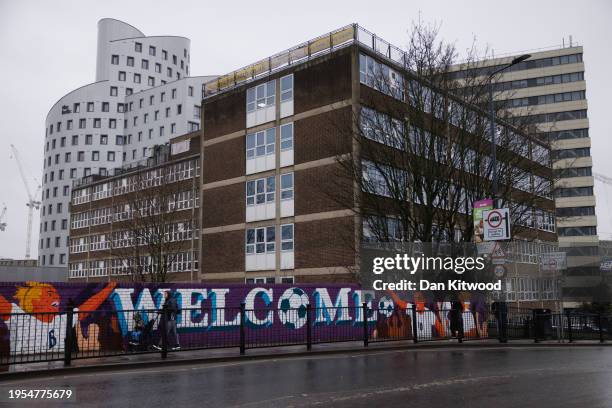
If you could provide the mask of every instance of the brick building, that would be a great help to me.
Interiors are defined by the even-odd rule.
[[[131,280],[136,273],[151,274],[153,261],[151,253],[162,247],[167,260],[167,281],[194,281],[198,279],[199,243],[199,217],[200,139],[199,132],[194,132],[172,139],[169,143],[156,147],[152,157],[115,169],[112,175],[104,176],[94,175],[75,181],[72,189],[71,208],[69,275],[70,280],[84,281]],[[160,245],[154,242],[160,237],[151,231],[159,230],[165,237]]]
[[[393,87],[384,90],[369,81],[368,65],[375,65],[393,80],[409,80],[410,74],[402,70],[402,52],[356,25],[351,25],[260,61],[205,84],[202,106],[202,183],[201,280],[207,281],[260,282],[340,282],[355,281],[358,268],[359,248],[364,232],[363,221],[354,209],[362,191],[351,181],[337,177],[342,173],[339,157],[359,157],[353,133],[340,130],[351,128],[363,105],[374,99],[390,99],[401,105]],[[540,208],[533,210],[533,218],[539,220],[524,230],[523,237],[554,242],[554,205],[550,194],[540,200]],[[549,147],[526,136],[524,145],[546,151],[546,164],[530,163],[542,170],[542,177],[550,176]]]

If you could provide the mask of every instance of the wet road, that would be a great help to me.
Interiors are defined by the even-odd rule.
[[[504,407],[601,407],[612,408],[612,347],[552,348],[517,348],[499,349],[468,349],[373,351],[369,353],[341,354],[200,365],[194,365],[74,375],[49,379],[20,380],[1,384],[2,392],[9,388],[72,388],[76,393],[79,407],[201,407],[245,406],[250,407],[328,406],[349,407]],[[53,406],[49,404],[7,403],[4,396],[2,406]]]

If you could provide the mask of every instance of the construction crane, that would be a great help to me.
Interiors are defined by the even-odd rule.
[[[11,148],[15,159],[16,160],[21,177],[28,196],[28,202],[25,204],[28,208],[28,218],[27,222],[26,243],[26,249],[25,258],[30,259],[31,237],[33,209],[39,210],[41,205],[41,201],[35,199],[38,195],[42,187],[39,183],[36,191],[34,195],[32,194],[20,159],[19,154],[17,150],[13,144],[11,144]]]
[[[6,229],[7,223],[3,221],[6,213],[7,208],[5,204],[3,202],[3,207],[1,212],[0,215],[0,231],[4,231]]]

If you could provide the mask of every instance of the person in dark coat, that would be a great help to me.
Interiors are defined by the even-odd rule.
[[[451,336],[460,340],[461,341],[463,337],[463,318],[462,320],[463,307],[462,303],[458,301],[453,301],[451,305],[451,309],[449,313]]]
[[[162,319],[162,324],[160,324],[160,330],[165,330],[168,344],[168,347],[174,350],[180,350],[180,346],[176,323],[179,310],[175,296],[171,292],[167,291],[164,294],[164,301],[161,312],[164,319]],[[162,344],[160,338],[160,346],[154,348],[161,349]],[[165,326],[163,323],[165,320]]]

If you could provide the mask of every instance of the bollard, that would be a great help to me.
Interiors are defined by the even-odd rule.
[[[598,314],[598,323],[599,339],[600,343],[604,343],[603,331],[602,326],[602,316],[600,311]]]
[[[417,320],[416,304],[415,302],[412,306],[411,310],[412,316],[412,323],[413,339],[413,343],[418,343]]]
[[[74,313],[73,308],[69,307],[66,316],[66,328],[67,326],[64,342],[65,342],[64,347],[64,366],[70,366],[71,362],[73,346],[75,340],[77,340],[73,338],[73,329]],[[77,318],[78,321],[78,315]]]
[[[167,314],[165,310],[166,309],[162,309],[161,322],[161,340],[162,344],[161,351],[161,358],[163,359],[167,358],[168,348],[167,334],[168,334],[167,318]]]
[[[534,343],[539,343],[538,334],[538,315],[536,311],[537,310],[532,310],[533,319],[534,335]]]
[[[569,311],[567,311],[567,317],[568,331],[567,329],[568,335],[568,340],[571,344],[573,341],[573,337],[571,320],[571,316]]]
[[[240,306],[240,355],[244,355],[245,353],[246,346],[245,335],[245,326],[244,324],[246,316],[245,305],[244,301]]]
[[[309,302],[306,306],[306,318],[307,340],[306,338],[307,346],[307,350],[310,351],[312,347],[312,319],[311,321],[312,308],[310,303]]]
[[[368,331],[368,323],[367,312],[368,308],[366,302],[364,302],[363,304],[362,302],[363,314],[363,337],[364,347],[368,347],[369,334]]]

